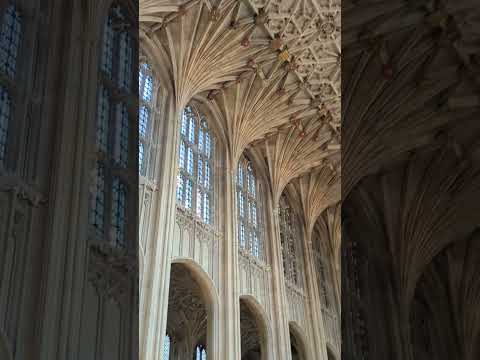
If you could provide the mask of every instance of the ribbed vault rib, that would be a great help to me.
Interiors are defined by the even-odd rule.
[[[292,180],[309,171],[314,167],[322,165],[332,154],[329,144],[332,139],[333,133],[328,124],[323,123],[314,118],[312,118],[297,124],[293,123],[289,128],[280,132],[266,141],[266,151],[273,191],[274,201],[277,203],[286,185]]]
[[[307,234],[307,238],[311,238],[313,228],[318,218],[324,210],[338,202],[340,199],[340,175],[336,169],[332,169],[328,167],[322,167],[320,169],[300,178],[297,183],[298,188],[302,203],[304,215]]]
[[[321,237],[320,241],[327,241],[331,255],[331,259],[335,272],[335,283],[337,294],[341,294],[341,252],[341,204],[339,203],[332,206],[325,210],[318,219],[316,226]]]
[[[254,141],[260,139],[268,133],[285,124],[292,114],[308,109],[308,103],[288,103],[293,90],[278,91],[285,73],[279,71],[268,80],[256,72],[247,75],[244,80],[225,90],[216,99],[218,106],[222,111],[228,135],[228,141],[234,162],[237,161],[247,146]]]

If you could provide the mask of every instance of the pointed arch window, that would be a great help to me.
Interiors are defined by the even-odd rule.
[[[299,245],[297,241],[299,234],[297,226],[297,220],[295,215],[288,203],[286,196],[282,195],[280,202],[279,213],[280,235],[283,263],[284,273],[285,279],[289,282],[297,286],[301,285],[299,273],[299,264],[297,259],[299,259]]]
[[[262,260],[263,258],[264,247],[262,241],[262,234],[260,226],[258,194],[258,185],[252,162],[245,156],[239,161],[237,172],[237,200],[238,222],[238,241],[241,250],[245,251],[256,258]]]
[[[155,105],[154,92],[154,88],[156,81],[151,66],[146,62],[140,63],[139,72],[139,94],[140,98],[139,109],[139,174],[142,176],[150,175],[151,171],[149,171],[149,163],[151,160],[152,146],[152,141],[153,121]]]
[[[181,206],[189,211],[194,212],[205,224],[212,224],[213,182],[213,154],[214,140],[208,126],[205,116],[201,113],[193,106],[189,105],[183,111],[180,127],[180,139],[178,163],[179,165],[179,173],[177,179],[177,201]]]
[[[195,360],[207,360],[207,354],[206,347],[203,345],[198,345],[195,350],[194,359]]]
[[[16,85],[15,79],[18,63],[18,54],[20,49],[20,45],[22,26],[22,21],[20,13],[14,3],[11,0],[3,9],[1,16],[0,41],[0,71],[1,75],[0,86],[0,165],[4,165],[6,159],[7,153],[9,133],[11,132],[11,126],[13,119],[13,100],[11,94]]]
[[[126,247],[127,220],[126,216],[128,201],[129,180],[134,163],[131,159],[130,148],[131,143],[130,130],[134,116],[134,109],[128,104],[135,103],[136,95],[132,90],[134,63],[133,55],[134,49],[133,19],[119,3],[115,3],[110,9],[108,17],[105,21],[101,46],[99,81],[97,93],[96,132],[96,150],[97,158],[91,195],[90,216],[90,222],[96,237],[100,239],[108,238],[115,246]]]

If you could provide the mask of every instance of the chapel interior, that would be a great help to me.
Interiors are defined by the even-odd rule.
[[[343,360],[478,360],[480,356],[480,125],[478,118],[480,103],[480,10],[476,0],[24,0],[0,1],[0,360]]]

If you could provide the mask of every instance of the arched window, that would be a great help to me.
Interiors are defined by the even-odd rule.
[[[108,237],[116,246],[125,247],[128,180],[132,166],[129,150],[131,141],[129,137],[133,111],[130,107],[136,96],[133,92],[132,86],[134,70],[134,34],[131,33],[132,23],[125,9],[118,4],[114,4],[110,10],[108,18],[105,22],[101,47],[99,82],[97,97],[96,148],[97,158],[90,212],[90,222],[94,229],[96,237],[102,239]]]
[[[258,203],[258,185],[252,163],[248,158],[242,157],[239,163],[237,171],[237,199],[238,221],[238,239],[240,248],[248,253],[258,259],[263,259],[263,245],[261,241],[262,235],[260,225],[260,215]]]
[[[205,346],[201,345],[198,345],[195,350],[194,359],[195,360],[207,360],[207,354]]]
[[[141,63],[139,70],[139,93],[140,97],[139,116],[139,171],[140,175],[145,176],[147,175],[147,170],[149,158],[151,143],[151,136],[153,127],[154,99],[154,93],[153,93],[155,81],[150,65],[146,63]]]
[[[213,186],[213,168],[212,164],[214,143],[205,117],[194,106],[187,106],[184,110],[182,115],[180,131],[179,164],[179,173],[177,179],[177,201],[181,206],[190,211],[195,212],[204,223],[211,224],[212,220]]]
[[[163,355],[162,359],[165,360],[169,360],[170,356],[171,340],[169,334],[165,335],[163,346]]]
[[[4,8],[1,17],[0,42],[0,71],[1,75],[0,86],[0,165],[4,165],[7,153],[8,141],[10,127],[13,116],[12,99],[10,90],[15,88],[15,78],[17,67],[17,59],[19,50],[21,34],[21,19],[20,14],[13,2],[9,2],[9,4]]]
[[[280,202],[279,212],[280,234],[284,271],[284,275],[286,280],[298,286],[301,285],[299,273],[299,265],[297,261],[299,257],[299,252],[297,240],[299,235],[297,225],[297,220],[294,213],[289,205],[286,196],[282,195]]]

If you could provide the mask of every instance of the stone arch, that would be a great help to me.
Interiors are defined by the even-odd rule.
[[[292,349],[296,348],[295,349],[298,353],[298,357],[294,358],[292,353],[292,360],[311,360],[312,358],[310,354],[307,346],[306,337],[301,327],[294,321],[289,322],[290,337],[290,341]]]
[[[259,331],[261,351],[261,360],[271,360],[273,355],[272,350],[272,345],[271,341],[272,337],[272,330],[269,323],[267,315],[262,305],[258,302],[254,296],[250,295],[240,295],[240,302],[245,304],[255,319],[257,327]]]
[[[219,316],[220,312],[219,307],[219,297],[218,292],[211,278],[197,262],[189,258],[177,258],[172,261],[171,266],[178,265],[185,267],[188,270],[199,287],[203,298],[207,313],[207,340],[206,338],[208,356],[208,360],[219,360],[218,355],[220,351],[220,321]]]
[[[11,360],[13,359],[10,349],[8,341],[6,336],[2,329],[0,327],[0,359]]]

